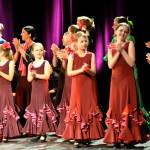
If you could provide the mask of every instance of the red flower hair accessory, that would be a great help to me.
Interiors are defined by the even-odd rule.
[[[84,21],[83,20],[79,20],[78,19],[77,24],[79,27],[79,29],[83,29],[82,28],[84,24]]]
[[[4,50],[8,50],[11,49],[10,43],[8,42],[4,42],[2,45],[2,49]]]

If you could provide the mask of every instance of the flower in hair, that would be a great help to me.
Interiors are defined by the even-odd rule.
[[[84,21],[82,20],[78,20],[77,24],[79,27],[79,29],[83,29],[82,28],[84,24]]]
[[[3,50],[7,50],[11,49],[10,43],[8,42],[4,42],[2,45]]]

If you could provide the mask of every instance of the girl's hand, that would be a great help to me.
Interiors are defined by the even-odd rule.
[[[59,59],[62,60],[63,58],[63,52],[61,51],[57,51],[57,54],[56,54]]]
[[[116,51],[121,52],[123,48],[124,44],[120,43],[118,44],[116,44]]]
[[[148,48],[150,48],[150,40],[149,42],[145,42],[145,46]]]
[[[31,71],[31,76],[34,78],[36,78],[36,71],[34,70]]]
[[[84,63],[81,68],[83,72],[85,72],[89,70],[89,65],[86,63]]]
[[[146,55],[146,59],[149,64],[150,64],[150,53],[147,53]]]
[[[68,58],[68,53],[66,51],[62,50],[57,52],[57,57],[61,60],[67,60]]]
[[[54,42],[51,46],[51,48],[53,55],[57,55],[58,50],[59,52],[59,48]]]

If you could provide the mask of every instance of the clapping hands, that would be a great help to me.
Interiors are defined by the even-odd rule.
[[[81,68],[83,72],[85,72],[89,70],[90,69],[88,64],[86,63],[84,63]]]
[[[21,46],[20,39],[16,38],[13,38],[12,42],[16,50],[18,51],[20,46]]]
[[[54,56],[55,55],[56,57],[58,50],[59,52],[59,47],[54,43],[51,45],[51,49]]]
[[[149,64],[150,64],[150,53],[147,53],[146,55],[146,59]]]
[[[68,59],[68,53],[63,50],[59,51],[58,50],[57,54],[56,54],[59,59],[62,60]]]
[[[146,42],[145,41],[145,46],[148,48],[150,48],[150,41]]]

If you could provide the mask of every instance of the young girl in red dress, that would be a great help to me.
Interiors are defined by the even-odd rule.
[[[11,83],[12,80],[14,75],[15,65],[14,61],[12,61],[12,53],[11,49],[10,44],[9,42],[4,42],[4,43],[0,45],[0,136],[2,137],[2,141],[5,142],[9,139],[8,138],[16,137],[20,136],[20,128],[18,120],[19,118],[18,114],[16,113],[14,103],[12,90]]]
[[[42,44],[40,43],[35,43],[33,46],[33,48],[32,53],[35,59],[35,61],[34,62],[29,64],[28,71],[28,76],[27,78],[29,82],[32,82],[32,87],[31,100],[30,104],[26,109],[25,115],[24,116],[27,120],[22,132],[30,134],[37,135],[37,140],[40,139],[41,141],[45,141],[46,139],[46,133],[49,132],[53,132],[55,131],[57,127],[56,120],[56,116],[57,116],[51,101],[50,98],[48,90],[48,82],[50,75],[52,72],[51,66],[50,65],[48,61],[44,60],[44,49]]]
[[[104,138],[104,142],[110,144],[114,144],[118,147],[122,143],[126,145],[127,147],[131,147],[135,143],[141,142],[142,140],[140,129],[140,125],[144,122],[143,116],[141,114],[139,110],[137,101],[136,84],[134,76],[135,53],[134,41],[126,41],[127,36],[130,32],[130,28],[128,24],[126,23],[120,23],[116,28],[115,34],[116,36],[116,42],[109,45],[108,54],[108,65],[110,69],[112,69],[111,81],[110,92],[109,104],[109,108],[107,113],[106,124],[108,127]]]
[[[95,64],[95,57],[94,53],[90,52],[87,51],[88,43],[88,39],[87,34],[84,33],[80,31],[76,33],[77,39],[77,45],[78,49],[75,54],[70,54],[68,60],[67,72],[70,77],[71,75],[72,79],[71,92],[69,109],[67,113],[67,115],[65,119],[66,126],[65,130],[63,134],[63,138],[67,140],[75,140],[74,146],[78,148],[80,143],[87,143],[88,144],[90,140],[98,139],[104,136],[104,132],[103,128],[101,124],[102,114],[99,109],[97,102],[96,91],[94,85],[96,69]]]
[[[62,68],[64,69],[65,78],[65,82],[64,85],[61,99],[60,103],[57,108],[57,109],[59,112],[59,123],[58,127],[56,131],[57,136],[62,136],[63,133],[65,128],[65,119],[66,115],[69,105],[71,90],[71,76],[70,78],[67,74],[67,63],[68,57],[70,53],[74,53],[75,49],[76,50],[75,46],[76,40],[74,33],[75,31],[74,32],[68,31],[69,32],[65,32],[62,39],[63,45],[65,48],[60,50],[57,45],[53,44],[52,45],[52,50],[56,52],[56,56],[55,57],[60,60],[62,64]],[[75,30],[77,31],[76,27],[71,27],[74,25],[69,26],[69,29]],[[54,56],[53,57],[54,59]]]

